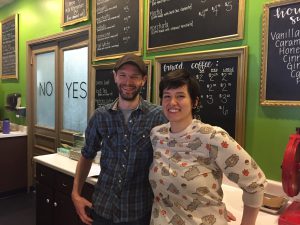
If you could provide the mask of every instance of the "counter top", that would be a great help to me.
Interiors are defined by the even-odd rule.
[[[27,136],[27,132],[25,131],[12,131],[8,134],[3,134],[1,131],[0,136],[0,138],[7,138],[14,137],[23,136]]]
[[[56,153],[54,154],[50,154],[38,156],[35,156],[33,159],[34,161],[46,166],[47,166],[58,171],[74,177],[76,169],[77,163],[77,161],[69,158],[65,156],[60,155]],[[98,164],[92,163],[92,166],[87,179],[86,182],[87,182],[94,185],[97,181],[97,178],[94,178],[94,176],[98,176],[100,173],[100,165]]]
[[[242,216],[243,203],[242,202],[242,190],[239,188],[225,177],[224,176],[223,185],[224,197],[224,201],[228,209],[237,217],[237,221],[230,222],[231,225],[236,225],[240,224],[240,219]],[[38,156],[34,157],[34,161],[66,174],[74,176],[77,164],[77,161],[71,159],[67,157],[57,154],[51,154],[47,155]],[[260,211],[257,220],[257,225],[266,225],[264,224],[273,225],[278,225],[278,215],[271,214]],[[268,180],[268,184],[266,188],[266,193],[273,194],[279,196],[284,196],[285,194],[282,189],[281,183],[276,181]],[[87,179],[87,183],[94,184],[97,182],[97,178],[93,177],[100,173],[100,165],[93,163],[92,167]]]
[[[224,195],[223,201],[225,204],[227,209],[236,217],[236,221],[232,221],[227,225],[240,225],[241,223],[242,216],[243,210],[243,204],[242,199],[243,191],[239,188],[225,184],[222,184],[222,187]],[[258,225],[278,225],[278,215],[274,215],[269,213],[264,212],[260,210],[255,224]]]

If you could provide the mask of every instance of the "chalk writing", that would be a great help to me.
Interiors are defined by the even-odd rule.
[[[123,1],[111,0],[107,1],[103,0],[96,0],[96,4],[95,27],[96,33],[95,35],[96,57],[101,57],[114,54],[125,52],[130,52],[137,51],[139,47],[139,7],[138,0],[131,0]]]
[[[278,101],[282,104],[289,105],[293,101],[300,101],[300,30],[299,26],[300,10],[300,3],[298,2],[293,3],[289,2],[278,2],[277,4],[271,3],[265,4],[264,9],[264,30],[263,35],[264,46],[263,57],[264,63],[262,63],[262,76],[264,76],[261,93],[261,100],[262,104],[271,105]]]
[[[225,58],[206,60],[200,60],[176,62],[164,63],[161,64],[161,74],[162,76],[170,71],[178,69],[185,69],[195,76],[200,85],[201,96],[200,97],[200,106],[196,111],[197,115],[204,122],[223,127],[225,129],[233,136],[235,135],[236,98],[237,76],[237,71],[238,61],[237,57],[232,57],[230,58]]]
[[[15,19],[12,19],[2,23],[2,30],[1,35],[2,33],[2,40],[1,44],[2,48],[2,63],[1,61],[2,67],[2,75],[4,78],[7,74],[7,76],[16,75],[16,38],[15,34],[16,30],[15,23]]]
[[[64,23],[68,24],[72,24],[77,22],[75,21],[86,20],[87,18],[87,0],[64,0]]]
[[[270,29],[270,37],[269,39],[270,43],[270,47],[274,49],[276,53],[277,59],[280,60],[279,65],[283,65],[287,70],[289,72],[281,75],[283,76],[287,75],[290,79],[294,80],[296,84],[300,87],[300,29],[296,26],[299,21],[300,8],[299,4],[297,5],[292,5],[284,7],[277,7],[271,15],[270,19],[274,19],[274,23],[282,21],[285,21],[285,26],[283,27],[279,26],[278,28],[274,29]]]
[[[176,44],[205,39],[237,33],[238,16],[239,6],[239,0],[217,0],[213,1],[197,0],[193,0],[181,1],[179,5],[176,0],[167,0],[163,1],[155,0],[149,0],[149,24],[148,28],[149,42],[148,46],[151,48],[156,47]]]

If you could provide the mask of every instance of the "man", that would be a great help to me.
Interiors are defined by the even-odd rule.
[[[82,221],[87,224],[100,225],[122,224],[127,225],[148,225],[150,220],[153,195],[148,179],[149,167],[152,162],[153,156],[153,151],[149,137],[152,127],[160,124],[166,122],[160,107],[143,100],[139,93],[146,81],[147,77],[147,71],[146,66],[141,58],[133,54],[127,54],[117,61],[114,68],[114,79],[119,91],[119,97],[113,103],[97,109],[89,122],[85,135],[86,140],[85,145],[82,150],[82,155],[77,165],[72,192],[72,199],[77,212]],[[101,151],[101,162],[100,160],[101,171],[94,191],[92,203],[80,195],[82,188],[90,169],[92,161],[98,151]],[[91,211],[91,216],[87,215],[87,211]]]

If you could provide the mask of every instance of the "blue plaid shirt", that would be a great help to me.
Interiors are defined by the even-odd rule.
[[[161,107],[142,100],[137,109],[132,112],[126,125],[122,111],[118,109],[118,98],[114,103],[98,108],[90,120],[85,134],[86,142],[82,150],[82,155],[86,158],[91,159],[95,156],[97,151],[101,151],[101,157],[100,161],[101,171],[95,189],[93,196],[93,206],[96,213],[104,218],[113,220],[115,222],[125,222],[137,220],[151,212],[153,199],[153,195],[148,178],[149,168],[153,159],[153,151],[149,135],[152,128],[166,122],[166,118],[163,115]]]

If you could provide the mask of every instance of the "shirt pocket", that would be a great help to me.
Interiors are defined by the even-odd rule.
[[[153,156],[153,149],[151,144],[150,135],[150,131],[146,130],[137,133],[136,138],[135,146],[137,151],[136,152],[136,158],[139,159],[146,159],[148,160],[150,158],[152,162]]]
[[[116,153],[118,148],[118,135],[116,131],[110,131],[103,133],[102,136],[103,137],[101,145],[101,156],[108,157],[108,158],[115,157],[116,157]]]

